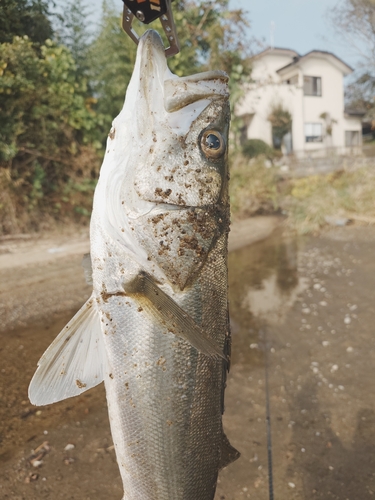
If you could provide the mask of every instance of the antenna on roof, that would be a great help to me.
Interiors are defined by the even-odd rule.
[[[270,26],[270,48],[273,49],[274,47],[274,36],[276,24],[274,21],[271,21]]]

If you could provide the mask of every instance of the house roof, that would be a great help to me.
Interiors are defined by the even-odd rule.
[[[268,54],[283,55],[293,57],[299,56],[299,54],[295,51],[287,48],[273,47],[269,47],[254,55],[253,58],[254,59],[260,58]]]
[[[367,111],[363,108],[345,108],[344,111],[346,115],[356,117],[363,117],[366,113]]]
[[[280,74],[285,73],[294,66],[298,65],[302,62],[310,58],[314,57],[318,57],[323,58],[328,60],[332,63],[346,75],[352,73],[353,69],[343,61],[331,52],[318,50],[313,50],[302,56],[297,55],[292,62],[276,71]]]

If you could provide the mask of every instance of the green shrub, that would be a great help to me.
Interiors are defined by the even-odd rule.
[[[260,139],[248,139],[244,144],[242,148],[243,155],[249,158],[255,158],[261,155],[263,155],[272,160],[275,156],[275,150],[265,142]]]
[[[50,218],[52,211],[55,220],[69,214],[76,217],[75,206],[84,206],[87,210],[91,207],[93,188],[85,196],[76,189],[83,182],[95,180],[98,175],[100,160],[97,148],[101,146],[97,132],[101,117],[91,109],[91,102],[87,97],[87,86],[85,80],[77,78],[75,61],[68,49],[49,40],[41,45],[36,45],[27,36],[14,38],[12,43],[0,43],[0,173],[0,189],[7,189],[7,196],[0,194],[0,235],[38,228],[38,220],[43,220],[44,215]],[[75,181],[67,195],[64,190],[70,181]]]

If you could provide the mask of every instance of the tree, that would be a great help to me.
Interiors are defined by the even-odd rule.
[[[292,117],[289,111],[283,108],[282,104],[278,104],[272,108],[270,115],[269,114],[268,119],[271,123],[272,127],[272,133],[274,145],[275,148],[280,149],[281,147],[284,136],[291,131],[292,121]]]
[[[52,37],[53,33],[51,22],[49,16],[48,2],[44,0],[1,0],[0,9],[0,43],[11,42],[14,36],[22,36],[27,35],[31,41],[38,43],[42,43],[47,39]]]
[[[230,75],[230,85],[232,104],[241,96],[243,83],[250,73],[249,52],[249,43],[246,33],[248,23],[242,10],[229,10],[228,0],[205,1],[201,0],[177,0],[172,5],[173,13],[181,49],[180,53],[168,59],[168,65],[173,72],[181,76],[211,69],[222,69]],[[98,34],[91,47],[91,68],[94,93],[98,100],[97,107],[98,113],[105,115],[105,123],[108,131],[112,119],[121,110],[126,88],[133,70],[136,53],[136,46],[122,30],[119,14],[110,2],[104,0],[101,26]],[[166,39],[158,20],[149,27],[157,30]],[[148,28],[135,22],[135,28],[139,35]]]
[[[375,120],[375,102],[374,98],[375,88],[375,0],[344,0],[336,5],[330,12],[331,22],[335,30],[337,35],[341,37],[350,49],[355,51],[359,57],[358,69],[356,72],[358,76],[346,89],[346,100],[349,107],[362,109],[367,111],[367,118]]]
[[[120,111],[123,105],[126,88],[128,84],[134,67],[136,51],[136,46],[132,40],[122,31],[120,15],[111,2],[103,1],[102,10],[102,16],[99,30],[90,48],[89,54],[90,74],[90,79],[94,95],[97,101],[95,109],[99,115],[103,117],[103,126],[102,133],[104,141],[106,137],[113,119]]]
[[[44,207],[51,211],[51,206],[58,208],[51,200],[61,199],[62,194],[71,181],[82,175],[83,165],[79,166],[79,158],[84,149],[86,156],[91,155],[90,168],[84,173],[89,181],[96,176],[94,156],[95,152],[88,146],[95,141],[96,125],[96,116],[85,96],[86,90],[84,82],[77,80],[74,61],[68,49],[49,40],[42,45],[35,46],[28,37],[14,37],[13,42],[0,44],[0,159],[1,173],[6,172],[8,177],[22,194],[18,198],[16,209],[29,211]]]
[[[64,7],[64,11],[63,15],[59,15],[57,25],[55,32],[55,37],[59,44],[62,44],[69,48],[76,64],[76,72],[78,78],[88,78],[89,63],[88,59],[90,46],[92,42],[93,33],[89,31],[87,19],[90,13],[87,6],[83,0],[70,0]]]
[[[235,145],[242,123],[242,119],[236,116],[234,112],[235,105],[243,95],[244,84],[248,79],[251,73],[250,54],[251,43],[247,34],[249,23],[243,10],[239,9],[233,10],[229,8],[229,0],[204,1],[200,0],[181,0],[174,4],[176,26],[181,47],[181,52],[171,59],[169,65],[172,71],[181,76],[185,74],[213,69],[220,69],[226,71],[229,76],[230,97],[232,116],[231,130]]]
[[[362,69],[370,67],[373,72],[375,69],[375,0],[341,0],[330,12],[330,16],[331,22],[336,32],[347,44],[347,45],[359,55]]]

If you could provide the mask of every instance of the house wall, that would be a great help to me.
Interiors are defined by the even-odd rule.
[[[276,71],[280,68],[289,64],[293,61],[293,57],[289,55],[267,53],[258,59],[254,59],[252,67],[252,78],[260,82],[273,81],[279,82],[280,78]]]
[[[261,57],[253,61],[252,78],[255,82],[248,86],[243,99],[236,109],[237,115],[252,115],[247,131],[247,138],[252,138],[261,139],[272,146],[272,126],[268,119],[273,107],[279,104],[281,104],[292,113],[295,106],[293,102],[298,91],[294,86],[288,86],[283,84],[276,70],[292,62],[294,58],[290,55],[276,54],[266,54]]]
[[[280,104],[292,114],[292,128],[293,148],[294,152],[306,152],[314,150],[324,149],[328,147],[341,148],[345,146],[345,131],[361,131],[361,121],[357,118],[350,118],[344,115],[344,93],[342,69],[323,56],[313,55],[292,66],[283,73],[281,78],[276,71],[294,61],[292,55],[266,53],[253,62],[252,78],[256,82],[249,85],[242,101],[236,108],[236,114],[251,116],[247,130],[247,138],[260,138],[272,146],[272,126],[268,119],[273,107]],[[322,85],[322,96],[305,96],[303,92],[303,75],[320,77]],[[323,142],[305,142],[305,123],[322,123]],[[320,117],[324,113],[329,113],[332,120],[338,122],[332,124],[332,136],[326,134],[326,120]],[[287,80],[298,75],[298,85],[286,84]]]
[[[345,144],[344,121],[344,99],[343,76],[342,72],[325,59],[318,57],[312,57],[301,62],[301,67],[303,75],[321,77],[322,92],[322,96],[304,96],[303,103],[303,119],[304,123],[321,123],[323,127],[323,134],[327,136],[323,138],[323,142],[317,143],[313,142],[309,143],[305,143],[305,151],[329,147],[343,147]],[[319,116],[328,112],[331,118],[337,122],[332,124],[332,135],[328,136],[325,132],[326,126],[326,121]]]
[[[245,97],[235,111],[240,115],[252,115],[247,131],[247,139],[253,138],[260,139],[271,145],[272,145],[272,126],[268,118],[274,108],[279,105],[290,112],[292,116],[292,127],[293,149],[303,149],[304,145],[304,130],[302,116],[302,101],[303,93],[302,89],[292,85],[288,85],[280,81],[278,83],[255,86],[255,85],[246,93]]]

